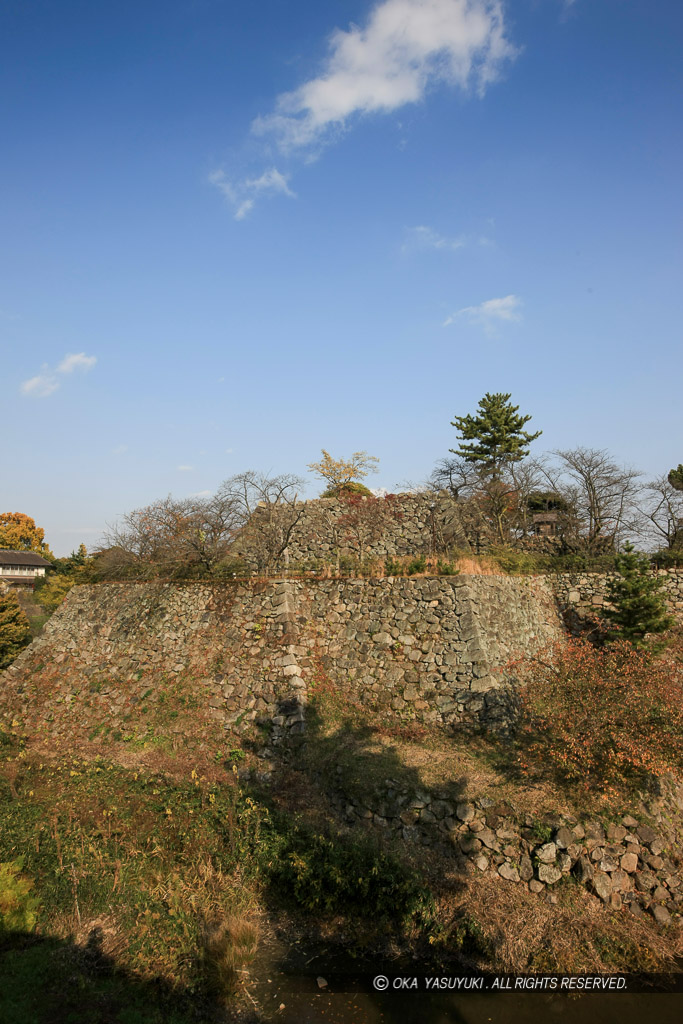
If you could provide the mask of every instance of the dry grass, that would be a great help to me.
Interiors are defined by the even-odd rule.
[[[460,573],[470,575],[499,576],[506,575],[498,564],[493,560],[484,556],[466,556],[458,558],[455,564]]]
[[[451,904],[451,912],[466,913],[478,922],[490,948],[494,968],[505,972],[554,971],[600,973],[618,970],[659,971],[671,969],[675,958],[683,953],[683,941],[680,932],[665,934],[654,929],[651,922],[635,918],[627,910],[611,911],[578,885],[568,882],[555,889],[556,904],[530,893],[523,886],[510,884],[491,875],[478,874],[467,883],[466,892]]]
[[[204,920],[200,927],[200,940],[202,951],[202,964],[209,987],[216,995],[225,1000],[232,998],[244,983],[248,975],[247,965],[252,962],[257,952],[261,933],[259,926],[255,920],[243,914],[234,914],[227,915],[215,915]]]

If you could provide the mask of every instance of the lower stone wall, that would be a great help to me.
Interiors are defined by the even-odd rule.
[[[560,612],[564,616],[567,626],[574,632],[580,632],[584,621],[590,614],[600,611],[608,602],[606,596],[607,584],[610,579],[616,578],[616,574],[584,573],[568,573],[544,577],[552,587],[557,599]],[[653,575],[662,581],[662,592],[671,613],[679,622],[683,622],[683,569],[653,570]]]
[[[552,887],[572,877],[614,910],[626,908],[637,917],[649,912],[658,924],[667,926],[683,911],[683,882],[678,866],[683,789],[666,779],[659,799],[635,809],[638,817],[628,814],[617,823],[563,816],[541,821],[519,815],[513,806],[485,797],[457,801],[448,792],[404,791],[396,781],[386,780],[384,787],[360,799],[337,792],[336,805],[349,824],[392,832],[407,842],[425,845],[455,858],[459,874],[489,873],[539,894],[544,893],[553,901]]]

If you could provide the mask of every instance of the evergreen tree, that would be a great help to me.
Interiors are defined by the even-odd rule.
[[[630,543],[625,543],[623,553],[616,558],[617,576],[607,583],[606,594],[614,608],[603,610],[603,616],[614,626],[607,635],[610,640],[625,639],[635,647],[655,650],[665,645],[662,641],[646,641],[646,634],[660,634],[674,625],[674,619],[668,614],[664,598],[661,592],[663,580],[652,574],[650,563],[647,557],[636,552]]]
[[[6,668],[29,642],[31,638],[29,622],[15,595],[10,591],[6,593],[0,593],[0,668]]]
[[[670,485],[677,491],[683,491],[683,465],[679,464],[677,468],[670,471],[667,478]]]
[[[517,415],[519,407],[510,403],[511,394],[499,393],[492,394],[486,393],[478,404],[478,414],[455,418],[451,423],[460,433],[462,441],[458,449],[449,449],[455,454],[460,456],[468,462],[477,464],[484,473],[497,479],[506,465],[519,461],[528,455],[528,445],[540,435],[541,431],[531,434],[522,429],[532,416]]]

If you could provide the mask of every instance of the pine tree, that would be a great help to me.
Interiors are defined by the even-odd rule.
[[[603,610],[603,615],[614,627],[607,633],[610,640],[625,639],[635,647],[656,650],[666,645],[662,640],[646,640],[647,634],[660,634],[674,625],[674,619],[668,614],[664,598],[661,592],[663,581],[652,573],[648,557],[636,552],[630,543],[625,543],[623,553],[616,558],[617,576],[607,583],[606,594],[613,608]]]
[[[532,416],[517,415],[519,407],[510,403],[511,394],[499,393],[492,394],[486,393],[478,404],[478,414],[455,418],[451,423],[459,431],[463,440],[458,449],[449,449],[469,462],[478,464],[484,473],[497,479],[506,465],[519,461],[528,455],[528,445],[540,435],[541,431],[531,434],[522,429]]]
[[[677,468],[670,471],[667,478],[670,485],[677,491],[683,491],[683,465],[679,464]]]
[[[11,591],[6,593],[0,593],[0,668],[4,668],[9,665],[25,646],[29,643],[31,638],[29,622],[15,595]]]

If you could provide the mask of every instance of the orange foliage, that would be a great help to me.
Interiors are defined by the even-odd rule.
[[[680,669],[669,660],[657,659],[624,643],[598,650],[585,640],[574,639],[556,645],[544,655],[514,665],[515,674],[522,679],[518,762],[525,774],[537,775],[549,770],[557,779],[585,790],[597,788],[619,791],[641,784],[648,775],[679,774],[683,766],[683,685]]]
[[[44,530],[36,526],[35,521],[29,516],[23,513],[0,513],[0,548],[21,551],[31,551],[51,557],[51,553],[44,541]]]

